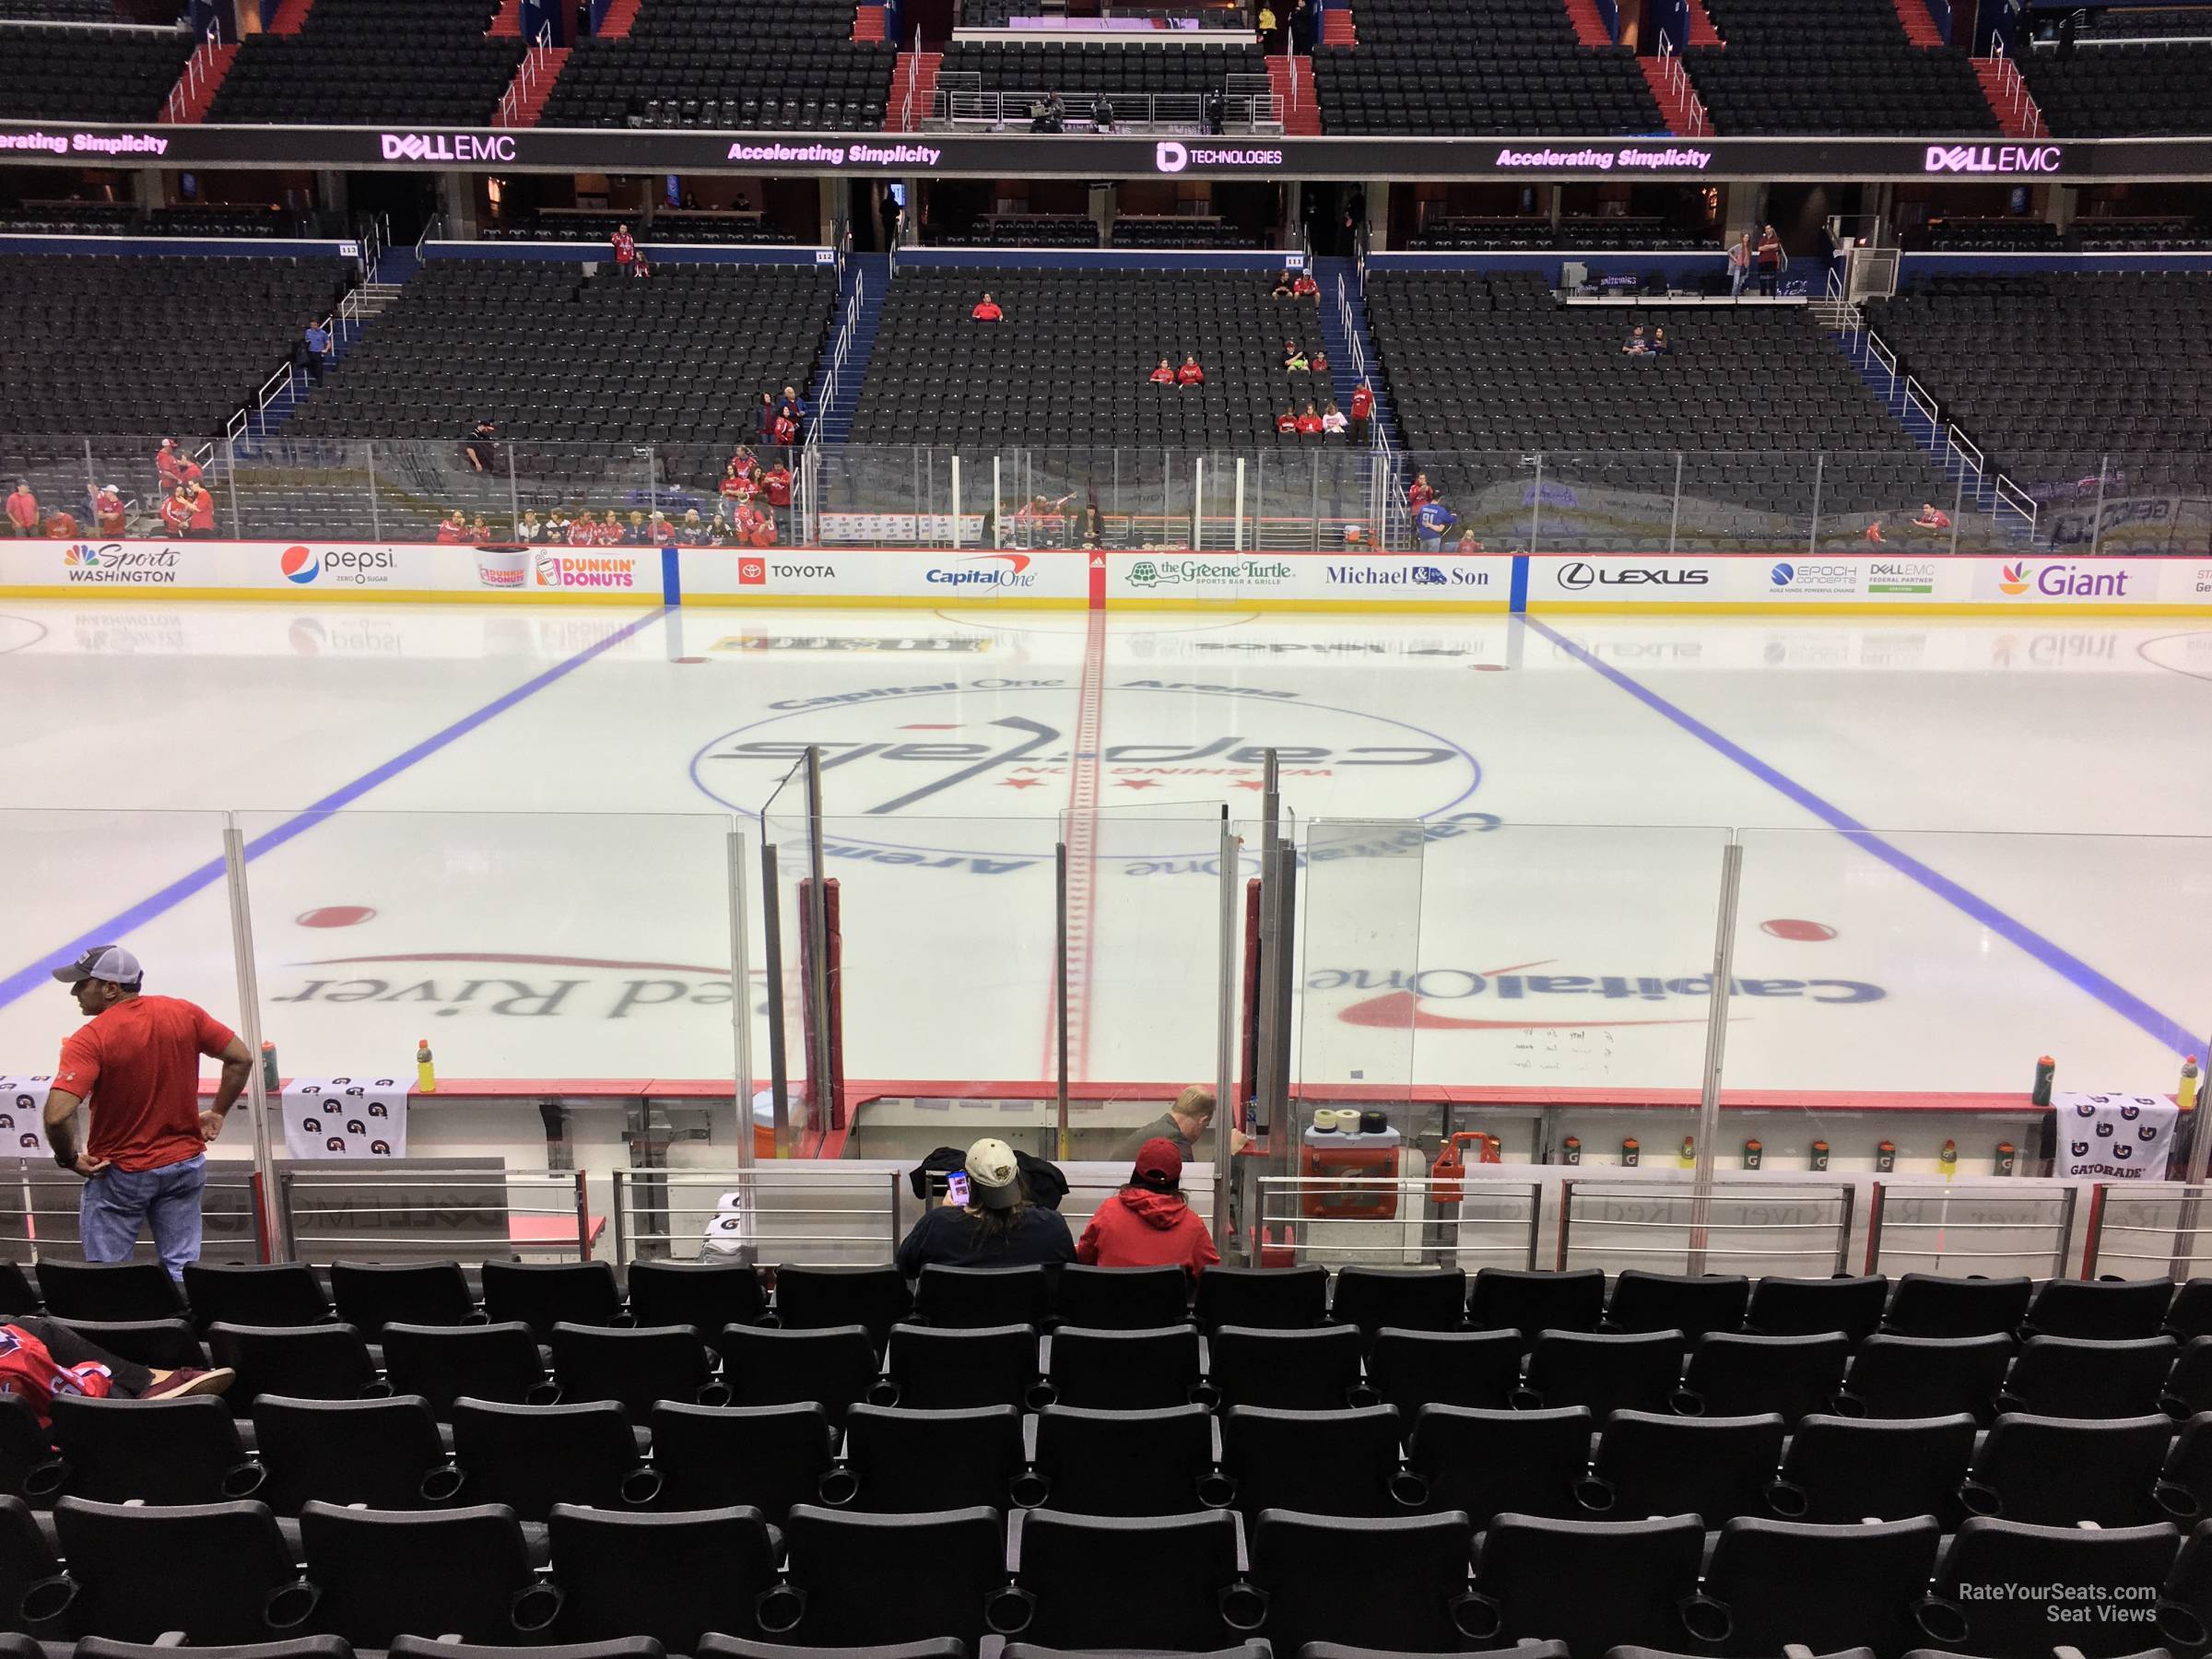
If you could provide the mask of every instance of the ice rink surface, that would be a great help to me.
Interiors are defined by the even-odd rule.
[[[448,1077],[727,1077],[730,1070],[730,831],[745,833],[755,987],[762,983],[760,839],[778,842],[787,948],[805,834],[794,785],[760,811],[809,743],[823,747],[827,853],[841,890],[847,1077],[951,1084],[1050,1075],[1055,843],[1069,846],[1072,1070],[1094,1083],[1212,1076],[1223,806],[1255,869],[1261,750],[1276,747],[1306,860],[1297,1066],[1306,1081],[1692,1088],[1698,1083],[1724,844],[1743,844],[1726,1082],[1746,1089],[2014,1089],[2047,1051],[2070,1087],[2163,1091],[2212,1023],[2212,633],[2169,623],[1597,617],[1325,619],[1221,612],[1127,618],[1005,611],[842,612],[13,603],[0,616],[0,1072],[44,1070],[76,1016],[43,966],[85,941],[132,943],[161,989],[236,1010],[222,815],[238,814],[264,1020],[288,1071],[324,1075],[403,1066],[428,1036]]]

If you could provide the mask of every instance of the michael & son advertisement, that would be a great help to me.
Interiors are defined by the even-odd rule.
[[[2042,613],[2212,616],[2212,555],[2094,558],[2033,551],[2012,555],[1761,554],[1758,555],[1487,554],[1128,549],[561,547],[406,544],[13,540],[0,543],[0,597],[147,597],[442,603],[832,606],[1465,612],[1665,609],[1777,614],[1809,609],[1996,615]]]

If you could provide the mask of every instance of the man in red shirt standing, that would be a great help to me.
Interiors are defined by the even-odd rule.
[[[13,491],[6,498],[5,510],[11,535],[18,537],[32,537],[39,534],[40,512],[36,499],[26,480],[18,480]]]
[[[171,538],[182,538],[187,535],[192,517],[192,507],[181,484],[164,499],[159,511],[166,534]]]
[[[629,278],[634,275],[637,257],[636,244],[627,224],[618,225],[610,241],[618,276]]]
[[[173,439],[165,439],[157,456],[157,466],[162,489],[172,492],[181,483],[198,480],[203,474],[200,466],[183,453]]]
[[[124,534],[126,526],[125,507],[120,492],[113,485],[101,487],[94,500],[94,511],[99,533],[104,536],[120,536]]]
[[[1349,437],[1355,444],[1364,447],[1370,442],[1370,422],[1372,417],[1374,401],[1371,388],[1367,381],[1362,380],[1353,392],[1349,414]]]
[[[761,477],[761,491],[769,504],[771,519],[779,535],[787,533],[786,516],[791,505],[793,477],[791,470],[782,460],[778,460]]]
[[[53,975],[67,985],[88,1021],[65,1042],[43,1114],[56,1163],[87,1178],[80,1206],[80,1240],[88,1261],[122,1262],[131,1259],[142,1227],[150,1222],[158,1254],[173,1279],[200,1254],[206,1144],[214,1140],[250,1076],[251,1057],[243,1041],[197,1006],[181,999],[142,995],[143,971],[136,956],[119,946],[96,946]],[[198,1108],[198,1056],[219,1058],[221,1078],[207,1111]],[[77,1148],[74,1114],[88,1097],[93,1109],[87,1149]]]

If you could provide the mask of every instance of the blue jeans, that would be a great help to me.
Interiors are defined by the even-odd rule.
[[[1751,276],[1751,269],[1749,265],[1732,267],[1731,286],[1731,298],[1740,298]]]
[[[181,1280],[183,1265],[200,1258],[202,1240],[202,1196],[206,1182],[206,1156],[199,1155],[147,1171],[127,1172],[114,1167],[86,1182],[80,1199],[80,1241],[87,1261],[113,1263],[131,1260],[142,1226],[150,1219],[157,1253],[171,1277]]]

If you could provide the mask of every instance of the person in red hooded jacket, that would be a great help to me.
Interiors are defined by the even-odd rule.
[[[1194,1276],[1221,1260],[1206,1224],[1182,1195],[1179,1187],[1183,1160],[1173,1143],[1162,1137],[1147,1141],[1137,1154],[1129,1183],[1097,1210],[1076,1247],[1078,1263],[1111,1267],[1177,1265]]]

